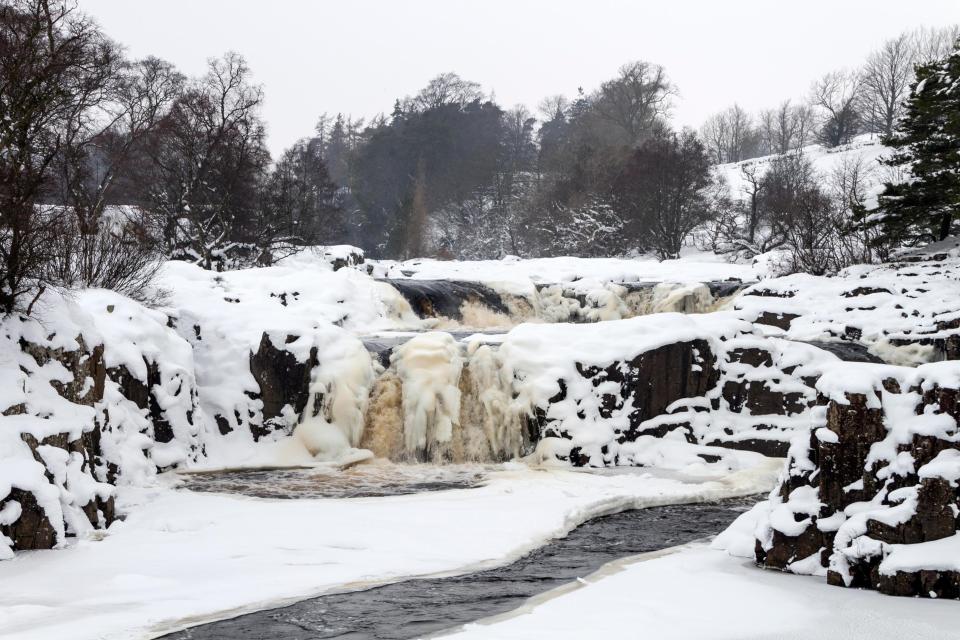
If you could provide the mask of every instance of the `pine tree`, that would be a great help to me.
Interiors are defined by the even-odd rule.
[[[881,226],[880,242],[891,243],[944,240],[950,233],[953,220],[960,211],[960,47],[959,41],[948,58],[918,67],[904,117],[897,132],[885,142],[896,150],[886,164],[906,170],[909,180],[896,184],[888,182],[879,197],[877,208],[861,214],[867,226]]]

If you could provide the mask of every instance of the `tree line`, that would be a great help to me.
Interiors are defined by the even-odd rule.
[[[857,75],[832,74],[815,85],[809,100],[751,116],[736,106],[709,120],[699,132],[672,127],[670,113],[677,91],[663,67],[646,61],[629,62],[595,89],[543,99],[536,114],[521,105],[505,109],[479,86],[452,73],[439,74],[417,93],[396,100],[390,113],[365,120],[343,114],[319,116],[315,130],[273,159],[266,148],[261,91],[243,57],[233,52],[210,60],[204,75],[188,77],[158,57],[133,60],[70,0],[0,0],[0,295],[2,310],[28,309],[42,288],[100,286],[139,296],[164,258],[185,259],[211,270],[269,264],[308,245],[348,242],[384,257],[494,258],[503,256],[618,255],[647,252],[671,259],[689,241],[741,258],[787,247],[792,268],[822,273],[883,254],[892,227],[866,223],[863,167],[851,164],[825,183],[799,151],[807,142],[840,143],[865,130],[892,136],[906,113],[902,104],[915,82],[914,69],[946,58],[955,30],[916,32],[886,43]],[[740,163],[748,193],[735,198],[711,165],[762,153],[777,156],[764,167]],[[899,55],[901,41],[909,43],[909,55]]]
[[[814,143],[835,147],[849,143],[856,135],[869,133],[884,137],[892,136],[904,114],[904,105],[916,76],[915,69],[942,59],[949,55],[960,33],[956,25],[942,28],[919,28],[886,40],[870,54],[859,68],[836,70],[826,74],[814,82],[806,95],[799,99],[787,99],[773,108],[751,113],[735,104],[709,117],[699,131],[715,164],[732,163],[762,156],[788,153]]]
[[[207,268],[269,263],[302,245],[336,241],[342,231],[338,192],[315,145],[294,148],[273,163],[265,144],[265,128],[260,111],[264,95],[243,58],[234,52],[209,61],[204,75],[188,78],[168,62],[152,57],[134,61],[72,2],[48,0],[3,0],[0,4],[0,286],[0,308],[7,312],[25,306],[24,296],[48,286],[102,286],[133,294],[143,291],[163,258],[189,259]]]

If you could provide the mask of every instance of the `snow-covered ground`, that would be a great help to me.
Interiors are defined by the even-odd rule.
[[[901,640],[908,637],[929,640],[954,640],[960,628],[960,609],[954,601],[923,600],[887,597],[873,592],[831,587],[816,579],[757,569],[751,560],[732,557],[703,545],[691,545],[668,552],[655,552],[610,565],[577,584],[534,599],[530,604],[511,614],[469,626],[447,637],[459,640],[581,640],[585,638],[654,638],[661,640]]]
[[[603,475],[561,470],[538,470],[515,464],[493,473],[488,484],[480,488],[381,498],[326,500],[270,500],[178,491],[163,487],[122,489],[121,500],[129,518],[60,552],[26,552],[0,565],[0,637],[21,640],[139,638],[327,592],[352,590],[410,577],[460,573],[505,564],[591,518],[625,509],[716,499],[769,490],[782,463],[744,453],[744,470],[720,477],[658,477],[655,472]]]
[[[881,190],[889,168],[881,164],[880,160],[890,155],[890,148],[884,146],[878,136],[870,134],[856,136],[851,143],[832,148],[828,148],[818,144],[810,145],[802,149],[803,154],[810,162],[814,170],[827,186],[839,172],[856,166],[868,197],[868,206],[874,206],[876,194]],[[758,175],[762,175],[765,170],[777,156],[764,156],[739,162],[717,165],[716,170],[726,182],[731,196],[736,199],[745,198],[750,188],[744,174],[744,170],[757,169]]]
[[[390,261],[372,261],[376,274],[394,278],[408,277],[418,279],[448,279],[487,282],[520,283],[528,281],[536,283],[567,283],[582,280],[616,282],[697,282],[727,280],[733,278],[749,281],[757,280],[758,274],[753,265],[727,262],[722,256],[688,247],[682,253],[680,259],[659,261],[649,255],[632,259],[622,258],[584,258],[568,257],[521,259],[513,256],[498,260],[446,261],[431,259],[417,259],[400,262]]]

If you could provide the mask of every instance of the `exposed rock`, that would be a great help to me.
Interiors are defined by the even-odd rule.
[[[0,524],[0,534],[8,537],[13,541],[13,550],[24,550],[47,549],[53,548],[57,542],[57,534],[46,514],[32,493],[18,489],[12,489],[9,495],[0,502],[0,509],[10,502],[19,503],[20,515],[14,522],[8,525]]]
[[[285,415],[284,408],[289,407],[298,416],[302,413],[308,401],[311,371],[318,364],[316,347],[311,348],[309,356],[305,361],[301,361],[291,352],[275,345],[268,334],[264,333],[257,351],[250,354],[250,370],[260,388],[259,398],[263,404],[262,413],[262,426],[250,425],[255,441],[277,430],[286,430],[292,426]],[[297,336],[287,336],[285,345],[297,340]]]
[[[579,375],[591,382],[600,406],[600,417],[608,419],[615,413],[627,415],[629,427],[619,433],[619,443],[635,441],[640,435],[663,435],[668,431],[682,426],[676,423],[653,431],[643,425],[652,418],[666,414],[671,406],[679,400],[702,396],[718,382],[714,356],[706,339],[669,344],[640,354],[627,362],[614,362],[602,367],[576,365]],[[603,452],[599,446],[589,451],[574,446],[568,460],[575,466],[617,464],[616,454],[609,451]],[[548,436],[569,437],[565,433],[556,429],[552,420],[547,417],[547,407],[540,407],[536,412],[528,432],[533,442]],[[551,404],[566,400],[567,384],[561,380],[559,393],[550,400]]]
[[[880,293],[891,295],[893,294],[889,289],[881,287],[861,286],[845,292],[842,295],[847,298],[865,296]]]
[[[815,555],[830,584],[874,589],[893,595],[957,598],[960,572],[934,567],[912,571],[888,570],[883,564],[896,547],[921,544],[955,536],[960,528],[960,489],[956,483],[960,455],[940,459],[948,462],[925,468],[942,453],[960,449],[957,425],[960,391],[925,382],[922,373],[912,379],[904,372],[902,380],[887,378],[868,394],[849,392],[820,400],[826,405],[821,427],[813,430],[806,450],[791,450],[787,474],[771,499],[771,507],[782,515],[763,524],[756,545],[756,560],[761,566],[790,571],[810,572],[808,563],[792,564]],[[858,372],[850,370],[851,381]]]
[[[777,313],[765,311],[758,315],[754,322],[771,326],[777,327],[784,330],[788,330],[793,320],[799,317],[799,314],[785,313]]]
[[[109,470],[101,452],[99,424],[92,422],[84,428],[50,435],[39,441],[30,433],[20,433],[20,439],[29,449],[35,461],[41,465],[53,495],[60,494],[56,511],[47,510],[31,491],[15,487],[5,496],[0,497],[0,512],[11,503],[16,503],[17,516],[11,522],[0,522],[0,534],[10,538],[14,550],[51,548],[62,541],[59,535],[75,533],[64,511],[73,508],[80,511],[92,527],[107,527],[115,518],[114,498],[110,486],[104,483],[109,480]],[[78,336],[76,350],[64,350],[21,340],[19,347],[41,367],[53,361],[58,362],[72,378],[68,380],[51,380],[51,385],[61,397],[71,403],[92,408],[103,399],[106,370],[103,363],[103,350],[100,345],[89,349],[82,338]],[[85,504],[76,504],[69,474],[60,467],[61,463],[76,466],[98,490]],[[4,415],[25,414],[27,410],[23,404],[5,409]],[[55,456],[48,452],[52,449],[63,450],[63,454]]]

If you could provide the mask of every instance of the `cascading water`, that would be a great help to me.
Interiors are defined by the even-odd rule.
[[[363,452],[394,461],[451,463],[506,461],[525,453],[524,409],[515,401],[512,374],[505,369],[495,341],[461,340],[454,328],[501,329],[520,322],[596,322],[664,312],[698,313],[715,310],[740,288],[734,283],[656,283],[543,285],[528,291],[467,283],[438,281],[382,281],[382,296],[391,316],[410,323],[418,329],[443,327],[452,330],[374,337],[353,345],[348,353],[333,355],[352,364],[328,368],[339,375],[325,375],[324,356],[313,375],[309,400],[293,437],[315,460],[354,460]]]
[[[394,350],[390,365],[374,383],[367,408],[364,433],[359,445],[378,456],[394,460],[448,462],[492,462],[510,459],[523,453],[522,419],[512,401],[511,381],[492,346],[474,343],[468,346],[458,342],[449,333],[431,332],[415,336]]]
[[[733,282],[699,283],[639,282],[627,283],[580,281],[563,284],[546,284],[533,286],[528,289],[507,283],[474,284],[452,281],[391,280],[380,282],[384,287],[393,289],[387,299],[389,308],[394,309],[398,320],[409,320],[411,313],[416,315],[421,328],[452,330],[460,328],[507,328],[523,322],[592,322],[622,319],[663,312],[700,313],[715,311],[744,285]]]
[[[360,340],[344,340],[328,344],[318,357],[320,364],[312,370],[308,402],[293,434],[293,442],[299,445],[316,460],[354,459],[365,456],[356,450],[364,429],[364,421],[370,389],[374,381],[375,371],[371,357]]]

